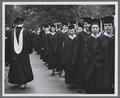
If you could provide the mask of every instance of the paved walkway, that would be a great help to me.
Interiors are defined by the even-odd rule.
[[[40,56],[35,53],[37,52],[35,52],[31,54],[30,57],[32,68],[34,76],[34,80],[31,82],[27,84],[27,88],[24,90],[22,90],[18,88],[14,87],[10,84],[6,81],[8,81],[7,78],[8,68],[6,68],[5,89],[5,93],[8,94],[20,94],[18,93],[27,94],[76,94],[77,92],[75,90],[68,88],[69,87],[65,84],[64,79],[65,78],[61,78],[57,75],[53,76],[50,75],[52,71],[47,69],[48,68],[44,65],[44,61],[43,63],[41,59],[40,61]]]

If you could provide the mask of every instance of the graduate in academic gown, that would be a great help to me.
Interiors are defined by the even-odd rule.
[[[51,25],[50,30],[51,31],[49,35],[48,48],[49,48],[48,57],[49,69],[52,69],[52,75],[55,75],[56,65],[56,54],[57,44],[56,46],[57,42],[57,34],[55,30],[55,25]]]
[[[23,27],[23,23],[24,19],[19,17],[17,17],[15,21],[14,20],[15,26],[12,32],[11,33],[11,45],[12,43],[11,47],[9,47],[11,50],[11,60],[12,58],[11,64],[8,75],[8,80],[10,83],[20,85],[21,90],[22,89],[25,88],[27,83],[33,80],[33,75],[30,62],[29,55],[31,52],[32,54],[32,48],[30,42],[31,44],[31,40],[29,36],[29,32],[24,28]]]
[[[67,38],[65,39],[64,46],[64,52],[63,59],[64,57],[63,61],[65,66],[65,82],[71,86],[75,86],[74,85],[76,81],[75,77],[76,78],[75,74],[76,76],[76,72],[75,67],[76,69],[75,63],[77,51],[77,36],[75,32],[74,26],[72,25],[70,25],[69,28],[68,34],[69,34]]]
[[[41,30],[41,29],[42,28],[38,27],[36,35],[37,35],[36,38],[36,50],[37,54],[41,55],[40,54],[40,35],[39,37]]]
[[[62,34],[61,25],[57,25],[60,27],[58,28],[56,33],[57,33],[56,47],[56,65],[59,76],[61,76],[63,68],[62,63],[62,56],[63,42],[63,38],[64,38]]]
[[[42,53],[41,52],[42,44],[41,46],[42,42],[43,35],[42,31],[42,28],[40,26],[40,29],[38,37],[38,50],[40,57]]]
[[[45,30],[43,41],[44,53],[44,60],[46,65],[48,65],[48,57],[49,47],[48,43],[49,45],[49,36],[50,32],[48,24],[44,30]]]
[[[90,41],[89,45],[88,56],[87,55],[88,60],[86,64],[86,66],[85,73],[86,71],[85,76],[86,89],[85,87],[86,90],[86,93],[96,93],[96,89],[97,85],[96,87],[97,71],[99,70],[96,70],[97,66],[96,58],[97,56],[97,51],[98,41],[101,34],[100,31],[100,20],[95,18],[93,18],[92,20],[91,29],[90,27],[91,32],[91,36],[89,41]]]
[[[56,71],[57,71],[59,76],[61,77],[62,73],[64,69],[64,65],[62,61],[63,61],[64,57],[63,58],[64,50],[64,42],[66,38],[68,35],[68,24],[67,23],[63,23],[62,26],[60,23],[59,27],[59,29],[58,27],[56,34],[57,32],[56,36],[57,34],[56,47],[56,63],[55,61],[56,65]]]
[[[65,41],[68,36],[68,23],[63,23],[62,26],[62,32],[61,30],[62,34],[62,42],[63,46],[62,44],[62,49],[61,52],[62,50],[61,56],[62,54],[61,63],[63,71],[65,68],[64,69],[65,66],[63,62],[64,60],[64,45]]]
[[[36,33],[35,29],[32,29],[30,36],[31,36],[32,40],[33,49],[36,51]]]
[[[76,31],[77,36],[78,35],[83,31],[83,27],[82,23],[78,23]]]
[[[49,36],[50,30],[49,32],[49,27],[46,23],[46,25],[44,25],[44,27],[40,34],[40,39],[41,43],[40,41],[41,53],[41,59],[44,59],[42,60],[46,62],[47,64],[48,62],[48,50],[49,52],[48,45]]]
[[[39,40],[40,46],[39,44],[40,50],[40,59],[42,59],[43,61],[44,57],[44,41],[45,31],[46,30],[42,29],[39,35]]]
[[[34,51],[35,49],[36,53],[39,53],[37,51],[38,47],[37,43],[38,45],[37,41],[38,37],[37,32],[35,27],[34,32],[35,36],[34,43]]]
[[[114,92],[114,66],[115,68],[114,61],[114,52],[115,54],[114,50],[115,46],[114,39],[114,18],[111,16],[105,16],[107,17],[103,17],[102,20],[103,24],[103,28],[104,32],[103,35],[100,36],[98,43],[99,44],[97,48],[98,50],[97,61],[97,65],[98,63],[96,70],[97,70],[96,77],[96,93],[99,94],[99,93],[102,94],[100,93],[109,94],[113,94]]]
[[[78,46],[77,53],[76,57],[77,55],[76,64],[76,72],[77,74],[76,79],[76,83],[78,91],[82,92],[83,94],[85,89],[86,88],[85,77],[86,64],[88,60],[87,56],[88,54],[89,47],[87,46],[89,46],[90,34],[91,34],[90,30],[91,22],[91,18],[89,17],[84,17],[83,19],[83,23],[84,31],[83,31],[77,35],[78,39]]]
[[[68,35],[68,23],[63,23],[62,30],[63,40],[65,40]]]
[[[28,31],[30,35],[31,43],[31,48],[32,46],[34,50],[34,43],[35,35],[33,31],[33,29],[29,29]]]
[[[76,21],[71,21],[70,20],[69,25],[74,25],[75,31],[75,33],[77,29],[77,25]]]

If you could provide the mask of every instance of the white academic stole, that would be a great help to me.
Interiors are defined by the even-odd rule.
[[[18,41],[17,42],[16,33],[16,28],[14,28],[14,50],[16,54],[20,54],[22,52],[23,46],[23,30],[25,29],[22,28],[19,35]],[[19,42],[19,43],[18,44],[18,42]]]

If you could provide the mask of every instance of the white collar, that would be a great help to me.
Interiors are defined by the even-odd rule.
[[[95,36],[92,32],[91,36],[95,38],[97,38],[102,34],[100,32]]]
[[[87,32],[85,28],[84,27],[84,31]]]
[[[77,35],[75,33],[73,36],[69,35],[68,37],[73,40],[76,36],[77,38]]]
[[[51,31],[51,35],[55,35],[56,32],[52,33]]]
[[[104,32],[104,35],[108,37],[112,37],[113,35],[114,34],[109,34],[106,32]]]
[[[49,31],[45,31],[45,34],[49,34],[51,32]]]
[[[86,31],[86,29],[83,30],[88,34],[92,33],[89,31],[90,32]]]

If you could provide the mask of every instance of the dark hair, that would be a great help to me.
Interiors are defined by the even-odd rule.
[[[56,28],[53,26],[51,27],[50,28],[50,32],[52,32],[51,28],[53,27],[54,28],[55,28],[55,32],[56,32]]]
[[[93,25],[98,25],[99,29],[100,32],[100,25],[96,23],[93,24],[92,23],[89,29],[91,33],[92,32],[91,29]]]

